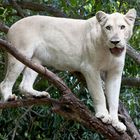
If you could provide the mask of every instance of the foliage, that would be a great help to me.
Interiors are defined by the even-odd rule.
[[[79,124],[75,123],[76,122],[66,120],[58,115],[54,114],[50,108],[45,106],[33,106],[16,109],[6,109],[1,111],[0,120],[0,140],[6,140],[10,139],[15,140],[31,140],[35,139],[40,140],[99,140],[104,139],[102,136],[96,133],[93,133]],[[64,13],[69,17],[74,18],[81,18],[86,19],[94,16],[97,11],[102,10],[106,12],[110,13],[118,11],[124,13],[130,8],[136,8],[140,17],[140,6],[139,8],[140,3],[139,0],[104,0],[43,0],[31,0],[34,2],[50,5],[58,9]],[[139,120],[140,112],[140,88],[122,87],[121,92],[121,99],[128,109],[135,123],[140,131],[140,118]],[[85,85],[79,83],[76,77],[71,74],[67,72],[59,72],[52,69],[56,73],[61,77],[62,77],[67,84],[80,99],[93,111],[92,101],[88,92]],[[17,15],[15,10],[11,7],[0,7],[0,19],[4,22],[9,26],[21,18]],[[60,98],[59,93],[56,88],[52,86],[49,82],[41,77],[38,77],[34,86],[37,90],[46,90],[50,93],[53,98]],[[129,77],[140,77],[140,68],[131,58],[127,57],[124,71],[122,76]],[[135,49],[140,50],[140,45],[139,41],[140,35],[140,23],[138,18],[134,31],[134,34],[130,42]],[[0,51],[0,80],[2,81],[4,74],[4,70],[5,56],[3,51]],[[21,97],[19,90],[17,88],[21,80],[22,74],[18,79],[14,87],[13,91]],[[45,12],[37,12],[29,10],[23,10],[31,15],[39,14],[48,15],[52,14]],[[0,5],[8,0],[0,0]],[[3,35],[1,32],[0,34],[2,37]]]

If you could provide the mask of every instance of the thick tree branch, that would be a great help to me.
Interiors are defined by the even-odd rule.
[[[112,126],[110,125],[106,125],[104,124],[95,117],[93,115],[81,101],[77,98],[74,95],[69,88],[65,85],[63,81],[54,74],[42,66],[40,65],[38,65],[30,61],[24,56],[14,47],[9,43],[8,42],[1,39],[0,40],[0,46],[4,49],[10,53],[17,59],[37,72],[41,74],[51,81],[63,94],[63,95],[59,103],[55,101],[55,103],[50,99],[49,101],[47,98],[48,103],[53,102],[53,110],[63,116],[73,120],[77,121],[81,123],[92,130],[96,130],[100,133],[107,137],[108,139],[112,140],[132,140],[130,136],[125,132],[124,134],[120,134],[114,130]],[[17,103],[17,106],[20,106],[25,104],[21,102],[23,101],[21,101]],[[5,103],[2,105],[6,104],[10,104],[8,103]],[[14,101],[14,105],[16,102],[17,101]],[[41,99],[36,99],[39,100]]]
[[[65,94],[67,95],[63,95],[60,101],[53,99],[47,98],[37,99],[31,98],[33,99],[24,99],[10,102],[4,103],[0,103],[0,109],[8,108],[12,108],[26,106],[46,104],[48,105],[48,104],[53,106],[53,111],[70,120],[73,120],[78,122],[82,124],[91,130],[94,131],[100,132],[102,134],[110,140],[132,140],[130,136],[127,133],[121,134],[115,131],[115,129],[113,129],[111,125],[106,125],[104,124],[93,115],[85,106],[81,101],[72,94]]]

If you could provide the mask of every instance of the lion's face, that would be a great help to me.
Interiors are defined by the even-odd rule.
[[[132,34],[134,23],[136,16],[136,11],[134,9],[130,9],[126,15],[124,15],[119,13],[107,14],[101,11],[99,11],[96,15],[96,17],[101,26],[105,41],[110,50],[110,52],[114,55],[118,56],[125,50],[127,42],[130,38],[132,35]]]

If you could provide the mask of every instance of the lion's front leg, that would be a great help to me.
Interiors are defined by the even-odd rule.
[[[120,88],[121,82],[122,71],[120,70],[115,70],[110,71],[107,73],[106,86],[105,92],[106,94],[109,107],[109,112],[111,116],[113,128],[114,126],[118,131],[122,132],[126,131],[126,127],[123,123],[119,121],[118,117],[118,113],[119,99]]]
[[[101,119],[102,121],[102,122],[110,124],[111,122],[111,118],[106,107],[106,101],[104,93],[102,88],[102,84],[100,76],[100,72],[97,71],[91,68],[90,69],[88,68],[89,69],[83,72],[83,73],[87,83],[88,88],[93,100],[94,104],[95,113],[96,113],[95,115],[96,117]]]

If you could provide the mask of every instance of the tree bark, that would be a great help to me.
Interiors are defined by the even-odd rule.
[[[124,76],[122,80],[122,85],[127,86],[131,86],[129,87],[135,86],[136,87],[140,87],[140,78],[130,78],[132,77],[128,78],[124,78]]]
[[[35,104],[39,104],[43,103],[52,104],[53,106],[53,110],[57,113],[69,119],[71,119],[78,122],[82,124],[93,131],[95,130],[103,135],[107,138],[111,140],[132,140],[133,138],[128,134],[126,132],[122,134],[118,133],[111,125],[103,124],[100,120],[95,117],[94,116],[88,108],[77,98],[75,96],[71,91],[65,84],[62,80],[53,73],[42,66],[34,63],[29,60],[24,56],[14,47],[9,43],[8,42],[1,39],[0,40],[0,46],[8,52],[12,54],[13,56],[24,64],[31,68],[37,72],[41,74],[48,79],[61,91],[62,95],[61,99],[59,100],[51,99],[46,98],[46,99],[35,99],[31,100],[33,101],[32,103],[30,99],[25,100],[19,100],[12,102],[2,103],[0,104],[0,108],[7,107],[15,107],[27,105],[31,105],[31,103]]]

